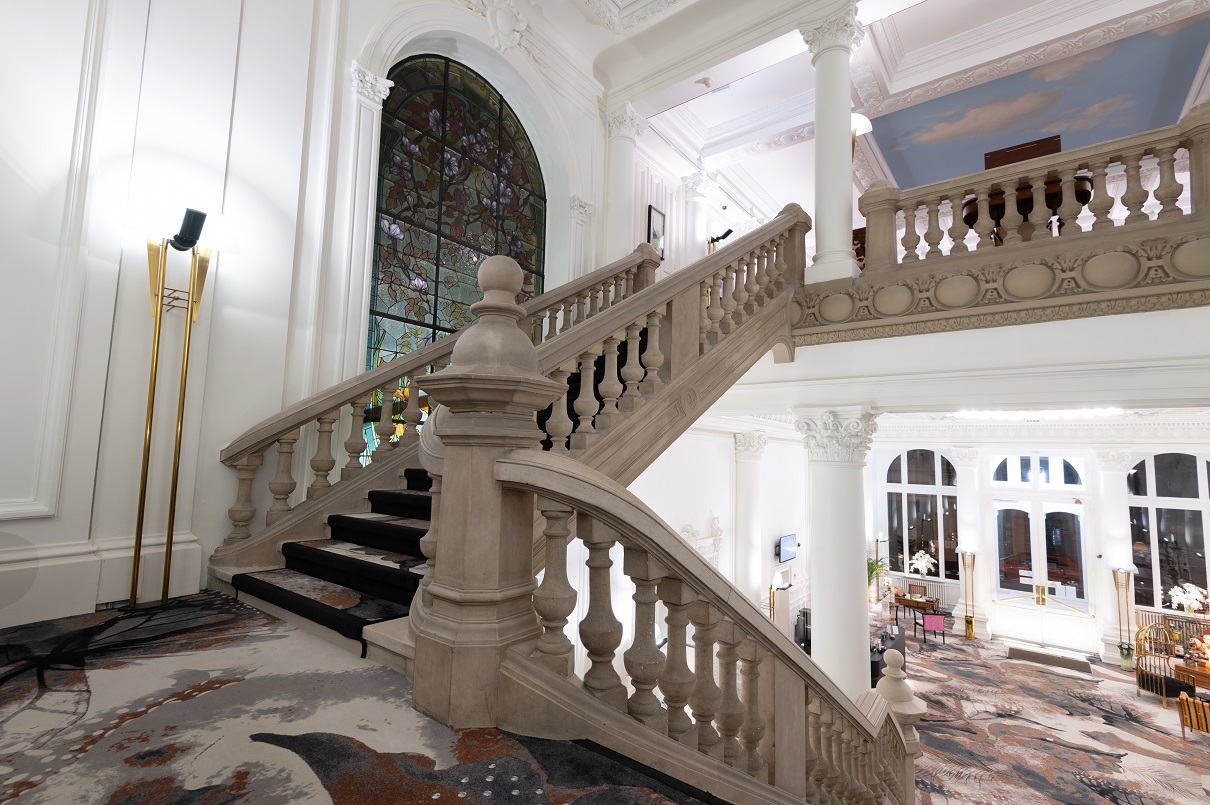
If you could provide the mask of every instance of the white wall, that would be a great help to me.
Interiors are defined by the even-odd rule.
[[[523,48],[495,49],[487,21],[476,12],[447,3],[394,0],[218,0],[204,5],[151,0],[65,0],[56,4],[9,3],[0,8],[0,28],[11,34],[0,58],[0,178],[5,266],[0,275],[0,340],[5,346],[0,404],[9,423],[0,468],[0,626],[80,612],[127,597],[134,536],[152,333],[145,249],[140,232],[171,237],[186,204],[223,218],[230,237],[212,265],[192,340],[174,540],[173,595],[198,589],[207,556],[226,537],[236,476],[216,460],[221,447],[261,419],[357,371],[362,359],[369,273],[365,203],[358,219],[357,194],[374,183],[377,125],[359,128],[363,112],[351,89],[350,63],[355,59],[380,74],[412,52],[445,52],[483,73],[504,93],[531,135],[546,175],[548,199],[547,288],[590,270],[601,205],[603,130],[592,69],[547,49],[541,65]],[[159,596],[183,323],[178,313],[165,316],[146,516],[142,598]],[[312,435],[305,433],[294,458],[299,499],[310,479],[304,472]],[[573,194],[599,211],[583,228],[570,226]],[[182,287],[188,261],[173,253],[168,285]],[[146,210],[160,215],[159,224],[138,220]],[[203,242],[220,228],[208,222]],[[544,37],[536,20],[529,35]]]

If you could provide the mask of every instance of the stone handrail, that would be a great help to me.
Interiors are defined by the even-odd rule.
[[[811,220],[797,205],[790,205],[768,224],[659,283],[653,283],[656,253],[644,243],[631,255],[577,281],[523,304],[524,316],[519,325],[537,347],[543,374],[564,385],[564,397],[549,408],[542,426],[549,450],[579,457],[609,431],[748,320],[757,317],[766,306],[800,284],[805,260],[803,241]],[[233,525],[224,550],[252,537],[254,485],[265,451],[276,444],[276,472],[267,485],[275,500],[266,514],[266,525],[272,526],[293,511],[289,499],[297,485],[293,472],[293,452],[303,427],[317,422],[317,437],[310,465],[314,479],[307,489],[308,501],[327,494],[332,487],[355,478],[365,469],[367,445],[363,432],[364,410],[377,390],[386,400],[407,388],[402,408],[403,436],[391,443],[398,426],[392,405],[382,405],[375,431],[381,445],[412,446],[423,414],[412,384],[446,365],[461,334],[455,334],[294,405],[250,429],[222,451],[221,460],[239,473],[236,500],[229,512]],[[335,483],[328,477],[337,464],[332,452],[336,422],[347,417],[346,460]],[[574,400],[569,378],[577,374],[579,381]]]
[[[858,202],[867,220],[866,273],[888,271],[970,253],[1054,237],[1069,239],[1089,230],[1101,232],[1116,226],[1140,227],[1152,220],[1165,222],[1187,214],[1176,202],[1187,189],[1194,214],[1206,203],[1207,171],[1198,161],[1205,159],[1210,133],[1210,105],[1199,105],[1177,125],[902,191],[886,180],[874,182]],[[1190,163],[1190,188],[1177,181],[1178,164]],[[1005,198],[1016,195],[1016,203],[1005,203]],[[1158,183],[1147,189],[1155,180],[1151,173],[1158,173]]]
[[[543,631],[529,655],[556,676],[579,683],[586,693],[621,710],[659,734],[784,791],[814,801],[914,802],[913,761],[897,719],[880,697],[870,694],[854,704],[811,660],[752,606],[743,595],[637,498],[609,478],[566,457],[533,450],[514,450],[496,461],[495,477],[505,488],[533,493],[545,523],[545,573],[532,598]],[[573,645],[564,632],[578,595],[569,583],[567,552],[572,522],[588,553],[588,610],[578,629],[591,664],[580,681],[573,676]],[[635,618],[632,643],[623,653],[628,680],[621,679],[614,667],[615,652],[621,647],[623,630],[612,610],[608,552],[616,542],[624,546],[624,573],[634,585]],[[656,642],[656,602],[666,607],[666,652]]]

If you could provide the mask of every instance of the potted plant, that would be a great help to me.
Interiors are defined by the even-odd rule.
[[[908,570],[919,575],[929,575],[936,569],[937,563],[935,558],[924,550],[921,550],[912,556],[908,563]]]

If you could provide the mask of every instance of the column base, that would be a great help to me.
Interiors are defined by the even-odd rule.
[[[856,279],[861,272],[852,249],[816,253],[813,259],[813,264],[806,268],[804,285],[808,285],[840,279]]]
[[[1134,669],[1133,642],[1128,636],[1125,641],[1119,641],[1119,634],[1116,626],[1111,632],[1107,631],[1101,635],[1099,656],[1102,662],[1111,665],[1116,665],[1123,670],[1131,671]],[[1131,649],[1128,657],[1124,657],[1119,646],[1120,642],[1126,642]]]

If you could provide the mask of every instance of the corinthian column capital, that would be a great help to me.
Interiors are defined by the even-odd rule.
[[[393,82],[383,77],[375,75],[354,60],[351,64],[351,77],[352,89],[356,95],[380,106],[390,92]]]
[[[803,436],[804,446],[811,461],[864,464],[873,438],[877,430],[876,420],[879,413],[876,409],[854,407],[839,409],[795,409],[797,431]]]
[[[621,138],[633,141],[645,131],[648,126],[647,120],[641,117],[630,103],[626,102],[622,107],[608,114],[607,121],[608,138],[612,139]]]
[[[1094,451],[1099,468],[1103,471],[1129,472],[1138,462],[1133,457],[1133,453],[1127,450],[1113,449],[1103,449]]]
[[[736,459],[744,459],[755,460],[761,457],[768,443],[768,438],[766,434],[760,431],[740,432],[734,434],[735,450]]]
[[[847,7],[823,19],[801,23],[798,28],[811,53],[813,61],[824,51],[834,48],[841,48],[849,52],[855,50],[864,39],[866,27],[856,17],[856,6],[850,3]]]

